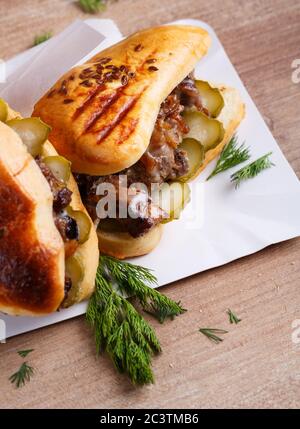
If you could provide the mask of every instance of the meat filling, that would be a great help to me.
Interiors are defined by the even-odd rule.
[[[182,115],[183,109],[194,107],[198,110],[204,111],[193,75],[189,75],[177,86],[161,105],[149,145],[145,153],[137,163],[117,174],[99,177],[80,174],[76,176],[81,195],[93,219],[97,217],[95,207],[100,198],[96,194],[97,186],[101,183],[112,183],[117,191],[120,186],[119,175],[127,175],[127,187],[135,183],[144,183],[149,189],[152,183],[161,183],[179,178],[187,173],[189,169],[189,164],[186,152],[178,148],[185,135],[190,131]],[[125,219],[117,216],[116,221],[133,237],[141,236],[163,220],[166,215],[159,207],[155,207],[151,199],[146,195],[138,194],[143,201],[142,206],[136,208],[137,212],[134,218],[129,217]],[[128,197],[128,205],[130,205],[130,197]]]
[[[76,220],[66,214],[64,210],[71,202],[72,196],[72,192],[55,177],[51,170],[43,161],[41,157],[36,157],[36,161],[42,173],[46,179],[50,187],[53,197],[53,210],[54,222],[64,242],[65,250],[65,256],[66,258],[72,255],[75,251],[78,245],[79,232]],[[69,277],[65,277],[65,298],[73,283]]]
[[[72,192],[59,181],[54,175],[50,168],[43,162],[41,157],[36,157],[36,161],[40,169],[47,181],[51,189],[53,196],[53,208],[55,213],[58,214],[66,207],[71,203]]]

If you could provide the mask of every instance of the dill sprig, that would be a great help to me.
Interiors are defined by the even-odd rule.
[[[175,302],[163,294],[150,287],[152,285],[157,285],[157,279],[150,270],[144,267],[136,265],[107,256],[102,256],[101,258],[102,264],[104,264],[110,276],[111,280],[117,284],[120,291],[130,296],[135,296],[145,311],[153,316],[162,324],[167,318],[173,319],[176,316],[181,314],[186,311],[180,304],[180,302]]]
[[[33,351],[35,350],[33,349],[29,349],[25,350],[21,350],[16,352],[20,355],[18,356],[21,356],[23,358],[27,357],[27,355]]]
[[[23,386],[26,382],[30,380],[34,373],[34,371],[33,367],[29,366],[27,362],[23,362],[18,371],[9,377],[9,379],[11,383],[16,385],[17,389]]]
[[[235,188],[239,187],[242,181],[252,178],[256,177],[259,173],[266,169],[270,168],[274,165],[270,159],[269,158],[272,153],[273,152],[269,152],[256,160],[247,165],[231,175],[231,182],[235,182]]]
[[[86,316],[89,324],[93,327],[95,338],[97,352],[105,351],[108,353],[119,372],[128,374],[133,384],[143,385],[153,382],[153,374],[151,368],[151,357],[161,351],[160,345],[154,331],[130,303],[115,291],[105,272],[104,266],[100,263],[96,277],[96,288],[94,293],[90,300]]]
[[[52,33],[51,32],[47,32],[40,35],[35,36],[33,44],[33,46],[36,46],[42,43],[43,43],[48,40],[52,37]]]
[[[104,1],[102,0],[79,0],[79,2],[78,2],[81,9],[86,13],[94,14],[100,12],[104,10],[106,6]]]
[[[217,344],[223,341],[224,340],[217,335],[218,334],[220,335],[228,333],[228,331],[220,329],[214,328],[200,328],[199,331],[208,338],[208,339]]]
[[[250,157],[250,152],[249,148],[245,146],[245,142],[238,146],[238,140],[237,136],[233,136],[229,142],[224,148],[217,163],[215,168],[212,173],[208,176],[207,181],[213,177],[218,174],[227,170],[243,162],[247,161]]]
[[[95,291],[89,302],[86,317],[94,332],[97,352],[107,352],[118,370],[122,373],[127,373],[133,384],[140,385],[152,383],[154,379],[151,364],[151,358],[162,350],[154,330],[123,295],[124,294],[136,297],[144,309],[148,310],[162,322],[168,317],[173,317],[185,311],[181,306],[149,286],[157,284],[157,279],[149,269],[126,262],[107,256],[101,256],[96,276]]]
[[[228,309],[227,312],[229,318],[229,322],[232,324],[239,324],[237,323],[241,322],[241,318],[240,320],[237,315],[233,312],[231,311],[233,310]]]

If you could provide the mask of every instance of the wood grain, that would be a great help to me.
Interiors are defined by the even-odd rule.
[[[0,406],[21,408],[78,407],[107,408],[154,407],[223,407],[238,408],[243,407],[298,408],[300,400],[300,345],[296,346],[291,339],[293,320],[300,319],[299,298],[300,266],[300,239],[295,239],[266,249],[256,254],[224,266],[175,283],[162,289],[174,299],[182,301],[188,312],[174,321],[161,325],[153,322],[163,346],[163,354],[153,361],[156,384],[140,389],[133,388],[126,379],[116,373],[108,359],[104,357],[97,359],[90,333],[82,317],[11,339],[5,344],[0,344]],[[123,33],[128,34],[140,28],[186,17],[202,19],[210,24],[216,31],[241,77],[296,173],[300,176],[300,85],[293,84],[291,78],[291,62],[300,56],[300,4],[298,0],[272,0],[244,2],[229,0],[147,0],[121,0],[112,3],[101,17],[114,19]],[[0,57],[8,58],[29,47],[35,35],[51,29],[56,34],[76,18],[87,18],[72,1],[56,0],[19,0],[8,2],[0,0]],[[30,383],[20,390],[16,390],[8,383],[8,376],[21,364],[15,350],[34,347],[30,360],[36,369],[36,374]],[[199,326],[207,325],[229,328],[226,311],[229,306],[243,319],[239,326],[231,326],[224,342],[218,345],[212,344],[197,331]]]

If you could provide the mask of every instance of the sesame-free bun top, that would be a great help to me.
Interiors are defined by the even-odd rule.
[[[85,64],[74,68],[62,77],[35,106],[33,116],[38,116],[52,127],[49,139],[59,153],[71,161],[73,171],[93,175],[105,175],[118,172],[138,161],[148,147],[161,104],[170,93],[194,68],[197,62],[209,50],[210,38],[206,31],[198,27],[174,25],[151,28],[138,32],[117,44],[99,53]]]

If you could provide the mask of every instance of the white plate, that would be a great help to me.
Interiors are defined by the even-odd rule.
[[[208,55],[196,66],[196,76],[218,83],[222,83],[236,87],[246,105],[246,117],[238,131],[239,138],[251,147],[252,160],[270,151],[273,151],[272,160],[277,166],[264,172],[254,179],[244,182],[237,191],[230,183],[231,170],[215,177],[210,182],[204,182],[214,165],[214,161],[192,184],[192,202],[198,201],[198,216],[194,223],[186,218],[191,209],[187,209],[184,218],[165,225],[165,230],[161,243],[151,254],[135,259],[135,263],[143,265],[154,270],[160,286],[208,269],[225,264],[235,259],[254,253],[271,244],[292,238],[300,235],[300,187],[298,179],[286,160],[245,88],[212,28],[203,22],[192,20],[183,20],[178,23],[204,27],[210,33],[213,43]],[[84,313],[86,309],[86,302],[43,318],[12,317],[3,316],[7,330],[7,337],[68,319]],[[27,51],[17,58],[10,60],[8,66],[11,71],[19,67],[22,62],[27,62],[33,51]],[[92,27],[101,32],[103,20],[92,20]],[[116,31],[112,29],[113,38],[116,38]],[[109,44],[109,36],[105,43]]]

